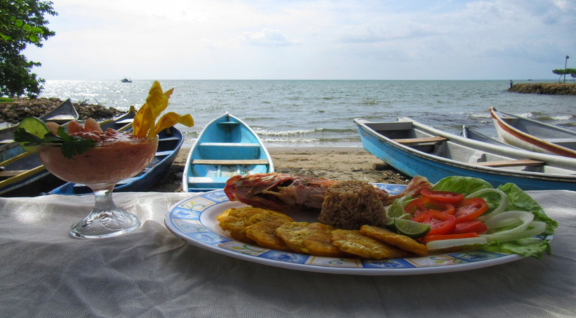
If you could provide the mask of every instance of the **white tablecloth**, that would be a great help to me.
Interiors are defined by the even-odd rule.
[[[184,193],[119,193],[114,195],[116,204],[136,214],[144,224],[139,230],[122,236],[95,240],[81,240],[68,237],[69,226],[86,215],[93,205],[93,196],[48,196],[33,198],[0,198],[0,317],[308,317],[575,317],[576,308],[576,192],[564,191],[529,192],[560,225],[552,243],[553,253],[539,260],[528,258],[502,265],[463,272],[394,277],[384,276],[375,277],[321,274],[270,267],[228,257],[192,246],[170,233],[164,226],[164,215],[172,204],[191,196]]]

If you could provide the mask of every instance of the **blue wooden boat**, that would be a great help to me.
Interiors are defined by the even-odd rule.
[[[506,183],[514,183],[524,190],[546,190],[559,189],[576,190],[576,160],[571,158],[537,153],[473,140],[445,132],[417,122],[409,118],[400,118],[395,122],[372,122],[362,119],[353,120],[358,127],[362,143],[365,149],[401,172],[409,176],[421,175],[434,183],[445,177],[455,175],[482,178],[496,187]]]
[[[224,188],[227,180],[234,175],[245,175],[259,173],[269,173],[274,172],[273,162],[266,148],[255,132],[246,124],[236,117],[227,113],[210,122],[202,131],[188,154],[183,176],[183,192],[209,191]]]
[[[117,182],[113,192],[141,192],[150,190],[155,185],[166,175],[173,163],[183,143],[184,139],[183,134],[175,127],[171,127],[163,130],[158,134],[159,138],[158,147],[157,151],[153,160],[141,173],[134,177]],[[93,193],[91,189],[82,184],[66,183],[65,184],[52,190],[47,194],[77,195],[78,194],[89,194]]]

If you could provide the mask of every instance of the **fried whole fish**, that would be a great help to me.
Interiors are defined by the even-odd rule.
[[[239,175],[232,177],[228,180],[224,190],[230,201],[238,201],[251,206],[282,212],[287,212],[299,210],[320,210],[322,206],[327,189],[331,186],[340,182],[335,180],[305,176],[301,176],[278,173],[264,173],[266,174]],[[395,195],[391,195],[384,190],[376,188],[377,193],[384,206],[390,205],[396,198],[408,195],[416,196],[421,190],[431,188],[432,184],[425,178],[417,175],[400,194]]]

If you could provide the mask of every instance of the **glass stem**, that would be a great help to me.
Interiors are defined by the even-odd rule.
[[[100,215],[100,218],[108,217],[112,216],[112,213],[120,210],[115,204],[112,197],[114,185],[111,185],[106,188],[94,191],[95,197],[95,205],[92,211],[92,213]]]
[[[70,234],[74,237],[83,238],[96,238],[113,236],[139,229],[140,223],[136,215],[127,212],[117,207],[112,199],[114,184],[110,185],[99,185],[96,189],[92,188],[95,196],[95,203],[94,207],[87,217],[71,226]]]

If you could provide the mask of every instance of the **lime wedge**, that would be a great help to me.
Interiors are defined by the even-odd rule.
[[[398,233],[402,234],[412,238],[419,238],[425,236],[429,232],[431,228],[429,224],[426,224],[404,219],[396,218],[394,221],[394,225]]]
[[[43,121],[37,118],[33,117],[26,117],[18,125],[17,129],[24,128],[27,132],[36,136],[43,139],[45,135],[50,132],[50,131],[46,125]],[[20,146],[26,151],[30,153],[35,153],[37,146],[25,146],[20,143]]]
[[[399,200],[395,200],[386,210],[386,214],[388,218],[399,218],[408,219],[411,217],[409,213],[405,212],[404,208]]]

